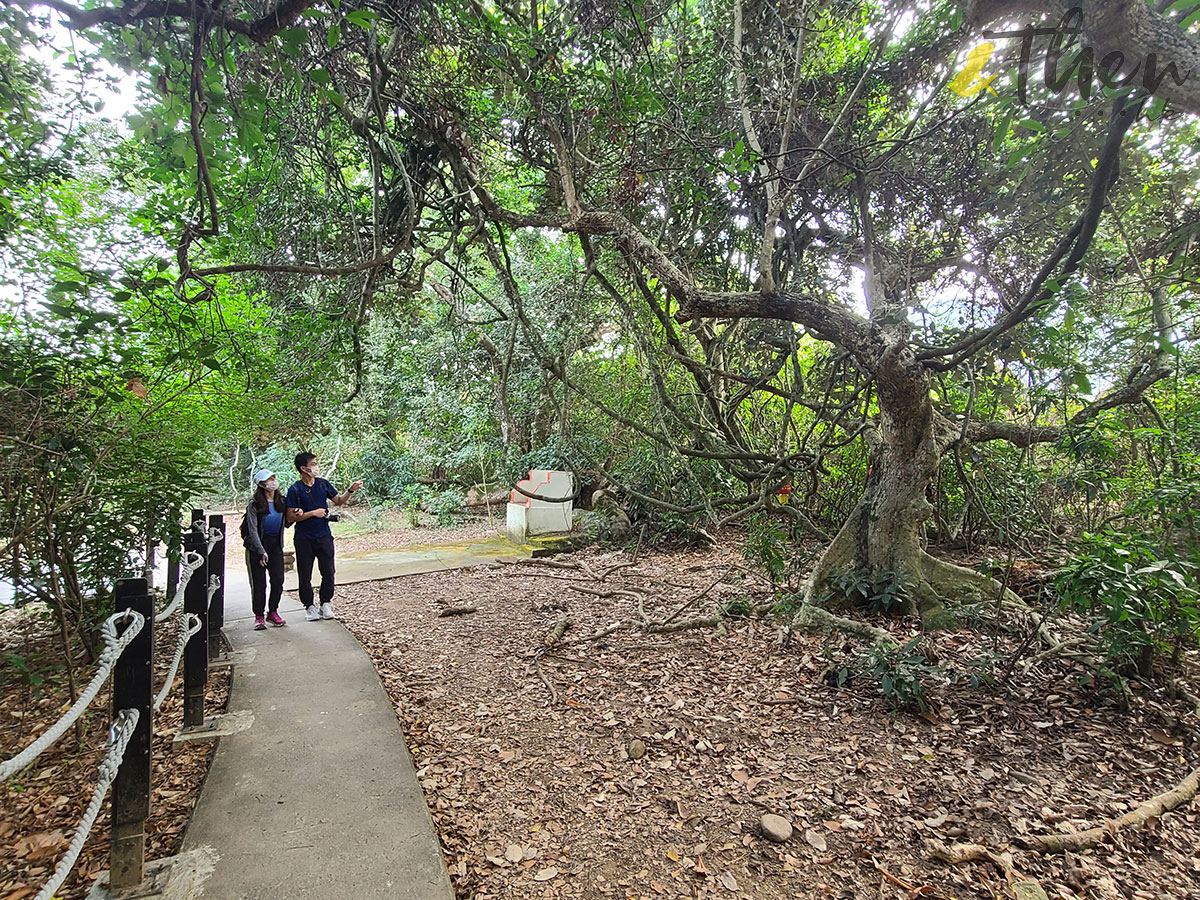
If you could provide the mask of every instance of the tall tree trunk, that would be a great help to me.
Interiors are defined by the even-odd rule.
[[[902,599],[893,612],[919,614],[927,627],[943,627],[954,621],[948,607],[993,598],[1004,589],[993,578],[931,557],[922,546],[922,531],[933,510],[926,493],[936,478],[940,457],[954,437],[946,433],[948,424],[934,413],[928,374],[907,349],[898,345],[883,354],[875,374],[880,408],[880,427],[868,436],[870,463],[864,496],[816,565],[805,590],[806,601],[845,604],[833,584],[833,576],[856,570],[872,580],[893,579],[902,586]]]

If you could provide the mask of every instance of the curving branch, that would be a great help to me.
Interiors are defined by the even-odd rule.
[[[316,5],[319,0],[283,0],[270,10],[255,19],[243,19],[218,13],[207,5],[191,2],[136,2],[121,6],[102,6],[83,9],[61,0],[15,0],[14,5],[27,10],[40,6],[55,10],[65,16],[68,27],[74,30],[86,30],[101,25],[127,26],[141,22],[159,19],[179,19],[196,22],[208,19],[214,27],[230,33],[243,35],[256,43],[265,44],[281,31],[294,25],[306,10]]]
[[[977,29],[999,22],[1018,22],[1020,28],[1042,14],[1052,16],[1058,20],[1038,27],[1055,27],[1073,7],[1081,11],[1081,42],[1092,48],[1097,64],[1111,53],[1120,53],[1127,65],[1120,71],[1127,73],[1140,61],[1139,80],[1147,78],[1160,79],[1152,93],[1187,112],[1200,113],[1200,38],[1183,30],[1175,19],[1169,18],[1145,0],[973,0],[967,7],[966,23]]]

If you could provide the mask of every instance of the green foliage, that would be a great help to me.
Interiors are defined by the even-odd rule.
[[[929,684],[945,683],[951,679],[950,673],[944,668],[929,663],[919,649],[923,636],[918,636],[899,646],[872,645],[850,663],[833,671],[834,681],[839,686],[846,684],[855,673],[864,675],[877,685],[881,695],[893,706],[899,709],[926,711],[930,706]]]
[[[464,499],[460,491],[451,489],[437,492],[423,502],[424,507],[430,514],[434,516],[439,526],[448,527],[454,524],[456,520],[464,511]]]
[[[429,489],[425,486],[417,484],[411,484],[404,487],[400,492],[399,501],[405,509],[410,527],[416,528],[422,525],[420,515],[423,501],[430,493]]]
[[[403,499],[405,489],[413,485],[417,477],[411,456],[387,436],[381,434],[368,444],[359,457],[358,465],[363,474],[363,490],[373,499]]]
[[[776,518],[761,514],[754,514],[747,521],[746,537],[742,549],[743,557],[751,567],[765,575],[775,589],[785,586],[792,586],[800,574],[806,561],[796,552],[788,529]]]
[[[1109,530],[1098,535],[1086,535],[1077,555],[1055,578],[1055,590],[1062,604],[1092,617],[1091,629],[1097,636],[1108,661],[1117,671],[1151,676],[1155,662],[1167,651],[1171,652],[1170,662],[1177,665],[1181,649],[1195,646],[1200,630],[1200,557],[1195,546],[1181,549],[1154,542],[1139,532]]]
[[[869,608],[874,614],[894,614],[907,609],[909,601],[902,582],[894,571],[886,570],[876,570],[861,567],[849,570],[835,571],[828,580],[846,600],[851,605]]]
[[[748,599],[743,597],[731,598],[723,603],[721,607],[721,615],[728,618],[747,618],[752,614],[753,610],[752,606]]]
[[[17,684],[21,685],[28,689],[35,698],[40,695],[41,686],[48,680],[52,670],[59,670],[63,667],[61,663],[48,665],[46,661],[40,658],[41,654],[35,654],[30,657],[17,653],[9,653],[2,657],[6,670]]]

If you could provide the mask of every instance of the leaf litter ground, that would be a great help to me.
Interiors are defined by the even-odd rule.
[[[960,683],[938,689],[936,710],[919,715],[891,710],[865,677],[831,688],[830,662],[852,657],[858,646],[850,638],[797,635],[781,646],[777,623],[729,618],[725,627],[657,635],[631,629],[588,640],[612,624],[661,620],[709,587],[694,612],[754,595],[755,584],[730,551],[643,554],[636,567],[625,554],[586,552],[573,556],[577,570],[528,565],[477,568],[339,588],[339,615],[369,651],[394,702],[442,841],[447,866],[459,898],[851,898],[902,897],[989,898],[1009,896],[1002,874],[982,862],[950,866],[931,860],[925,841],[978,841],[1000,850],[1022,835],[1100,825],[1174,784],[1196,765],[1195,713],[1140,690],[1129,714],[1081,668],[1050,660],[1015,676],[1007,688]],[[1200,898],[1200,853],[1195,806],[1188,804],[1144,830],[1120,834],[1092,853],[1047,856],[1016,851],[1017,867],[1040,880],[1050,897]],[[927,638],[925,653],[945,666],[967,669],[967,660],[1010,654],[1019,642],[962,630]],[[796,828],[790,840],[776,845],[760,835],[759,818],[769,811],[787,818]],[[560,643],[547,650],[544,638],[564,614],[574,621]],[[445,608],[475,605],[475,614],[440,617]]]
[[[34,897],[51,876],[73,836],[97,782],[97,767],[103,758],[111,716],[111,679],[81,719],[86,723],[82,744],[72,729],[28,768],[0,786],[0,900],[23,900]],[[5,610],[0,631],[0,656],[7,660],[0,676],[0,758],[8,758],[20,751],[56,721],[70,701],[57,632],[38,603],[19,610]],[[216,746],[213,742],[187,743],[175,749],[172,739],[182,726],[182,670],[176,685],[154,718],[151,815],[146,824],[146,859],[169,857],[177,853]],[[86,895],[97,876],[108,869],[110,804],[107,799],[73,872],[57,895],[62,900],[78,900]],[[157,651],[154,690],[159,690],[175,648],[179,617],[156,628]],[[206,712],[222,711],[228,697],[229,669],[210,671],[205,704]],[[81,652],[75,661],[77,683],[85,685],[95,672]],[[18,675],[27,666],[37,683]]]

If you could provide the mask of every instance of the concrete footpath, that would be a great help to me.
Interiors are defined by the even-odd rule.
[[[286,595],[280,610],[288,626],[253,632],[249,591],[240,553],[229,553],[224,632],[236,651],[229,709],[245,730],[222,737],[183,843],[184,857],[199,861],[192,896],[210,900],[454,900],[438,841],[394,711],[367,654],[342,624],[335,620],[307,622],[298,603]]]

